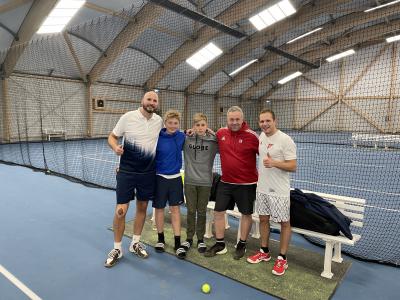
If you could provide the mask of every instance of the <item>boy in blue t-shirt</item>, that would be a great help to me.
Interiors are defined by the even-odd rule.
[[[182,152],[185,139],[185,134],[179,131],[181,115],[177,110],[168,110],[164,117],[164,123],[165,127],[160,132],[156,150],[156,189],[155,198],[153,202],[153,208],[155,208],[155,219],[158,235],[158,241],[154,248],[158,252],[165,252],[164,223],[164,209],[168,203],[171,213],[171,221],[174,234],[176,257],[183,259],[186,257],[186,252],[190,246],[187,242],[181,243],[181,228],[180,205],[184,203],[183,188],[182,179],[180,171],[182,167]]]

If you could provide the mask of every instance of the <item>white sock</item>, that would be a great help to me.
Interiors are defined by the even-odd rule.
[[[137,235],[133,234],[132,239],[132,244],[138,243],[140,241],[141,235]]]
[[[117,249],[121,251],[122,254],[122,242],[114,242],[114,249]]]

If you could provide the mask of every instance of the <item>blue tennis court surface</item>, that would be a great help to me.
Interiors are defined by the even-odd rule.
[[[340,145],[305,143],[298,143],[298,170],[292,177],[292,187],[308,190],[367,199],[364,223],[361,233],[363,237],[355,247],[344,247],[344,250],[357,256],[367,255],[377,260],[385,257],[385,261],[400,264],[400,244],[393,248],[393,243],[400,243],[395,237],[400,231],[400,189],[398,183],[400,176],[400,150],[387,150],[368,147],[359,147],[355,148],[351,145]],[[86,140],[34,143],[9,144],[0,146],[0,159],[39,168],[45,168],[44,155],[49,170],[113,189],[116,185],[115,176],[115,170],[118,165],[118,158],[108,146],[106,138],[95,140]],[[217,154],[214,166],[216,171],[220,171],[220,162]]]

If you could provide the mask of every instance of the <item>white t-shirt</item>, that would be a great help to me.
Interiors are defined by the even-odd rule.
[[[143,173],[149,172],[155,170],[155,155],[158,138],[163,123],[161,117],[153,112],[151,119],[148,119],[138,110],[127,112],[121,117],[113,130],[113,134],[119,137],[123,136],[125,137],[124,146],[124,153],[121,157],[120,165],[119,169],[123,171]]]
[[[277,129],[277,132],[270,137],[266,136],[264,132],[262,132],[259,138],[259,166],[258,170],[259,174],[257,188],[257,192],[265,194],[270,194],[281,197],[290,197],[290,172],[282,170],[276,167],[270,168],[266,168],[263,164],[263,159],[269,154],[273,160],[282,161],[296,159],[296,146],[291,137]]]

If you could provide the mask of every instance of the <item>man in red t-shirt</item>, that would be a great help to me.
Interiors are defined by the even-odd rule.
[[[236,204],[240,213],[242,214],[240,233],[240,239],[236,247],[234,259],[239,259],[244,256],[246,249],[246,241],[251,228],[252,220],[253,206],[255,199],[258,176],[258,172],[256,166],[256,157],[258,150],[259,143],[257,134],[249,128],[244,119],[243,112],[239,106],[234,106],[228,109],[227,116],[227,127],[217,130],[217,137],[221,161],[222,175],[220,184],[218,185],[214,213],[214,217],[216,236],[216,243],[204,253],[206,257],[210,257],[220,254],[225,254],[227,251],[224,240],[225,222],[225,214],[227,209],[232,209],[232,205]]]

